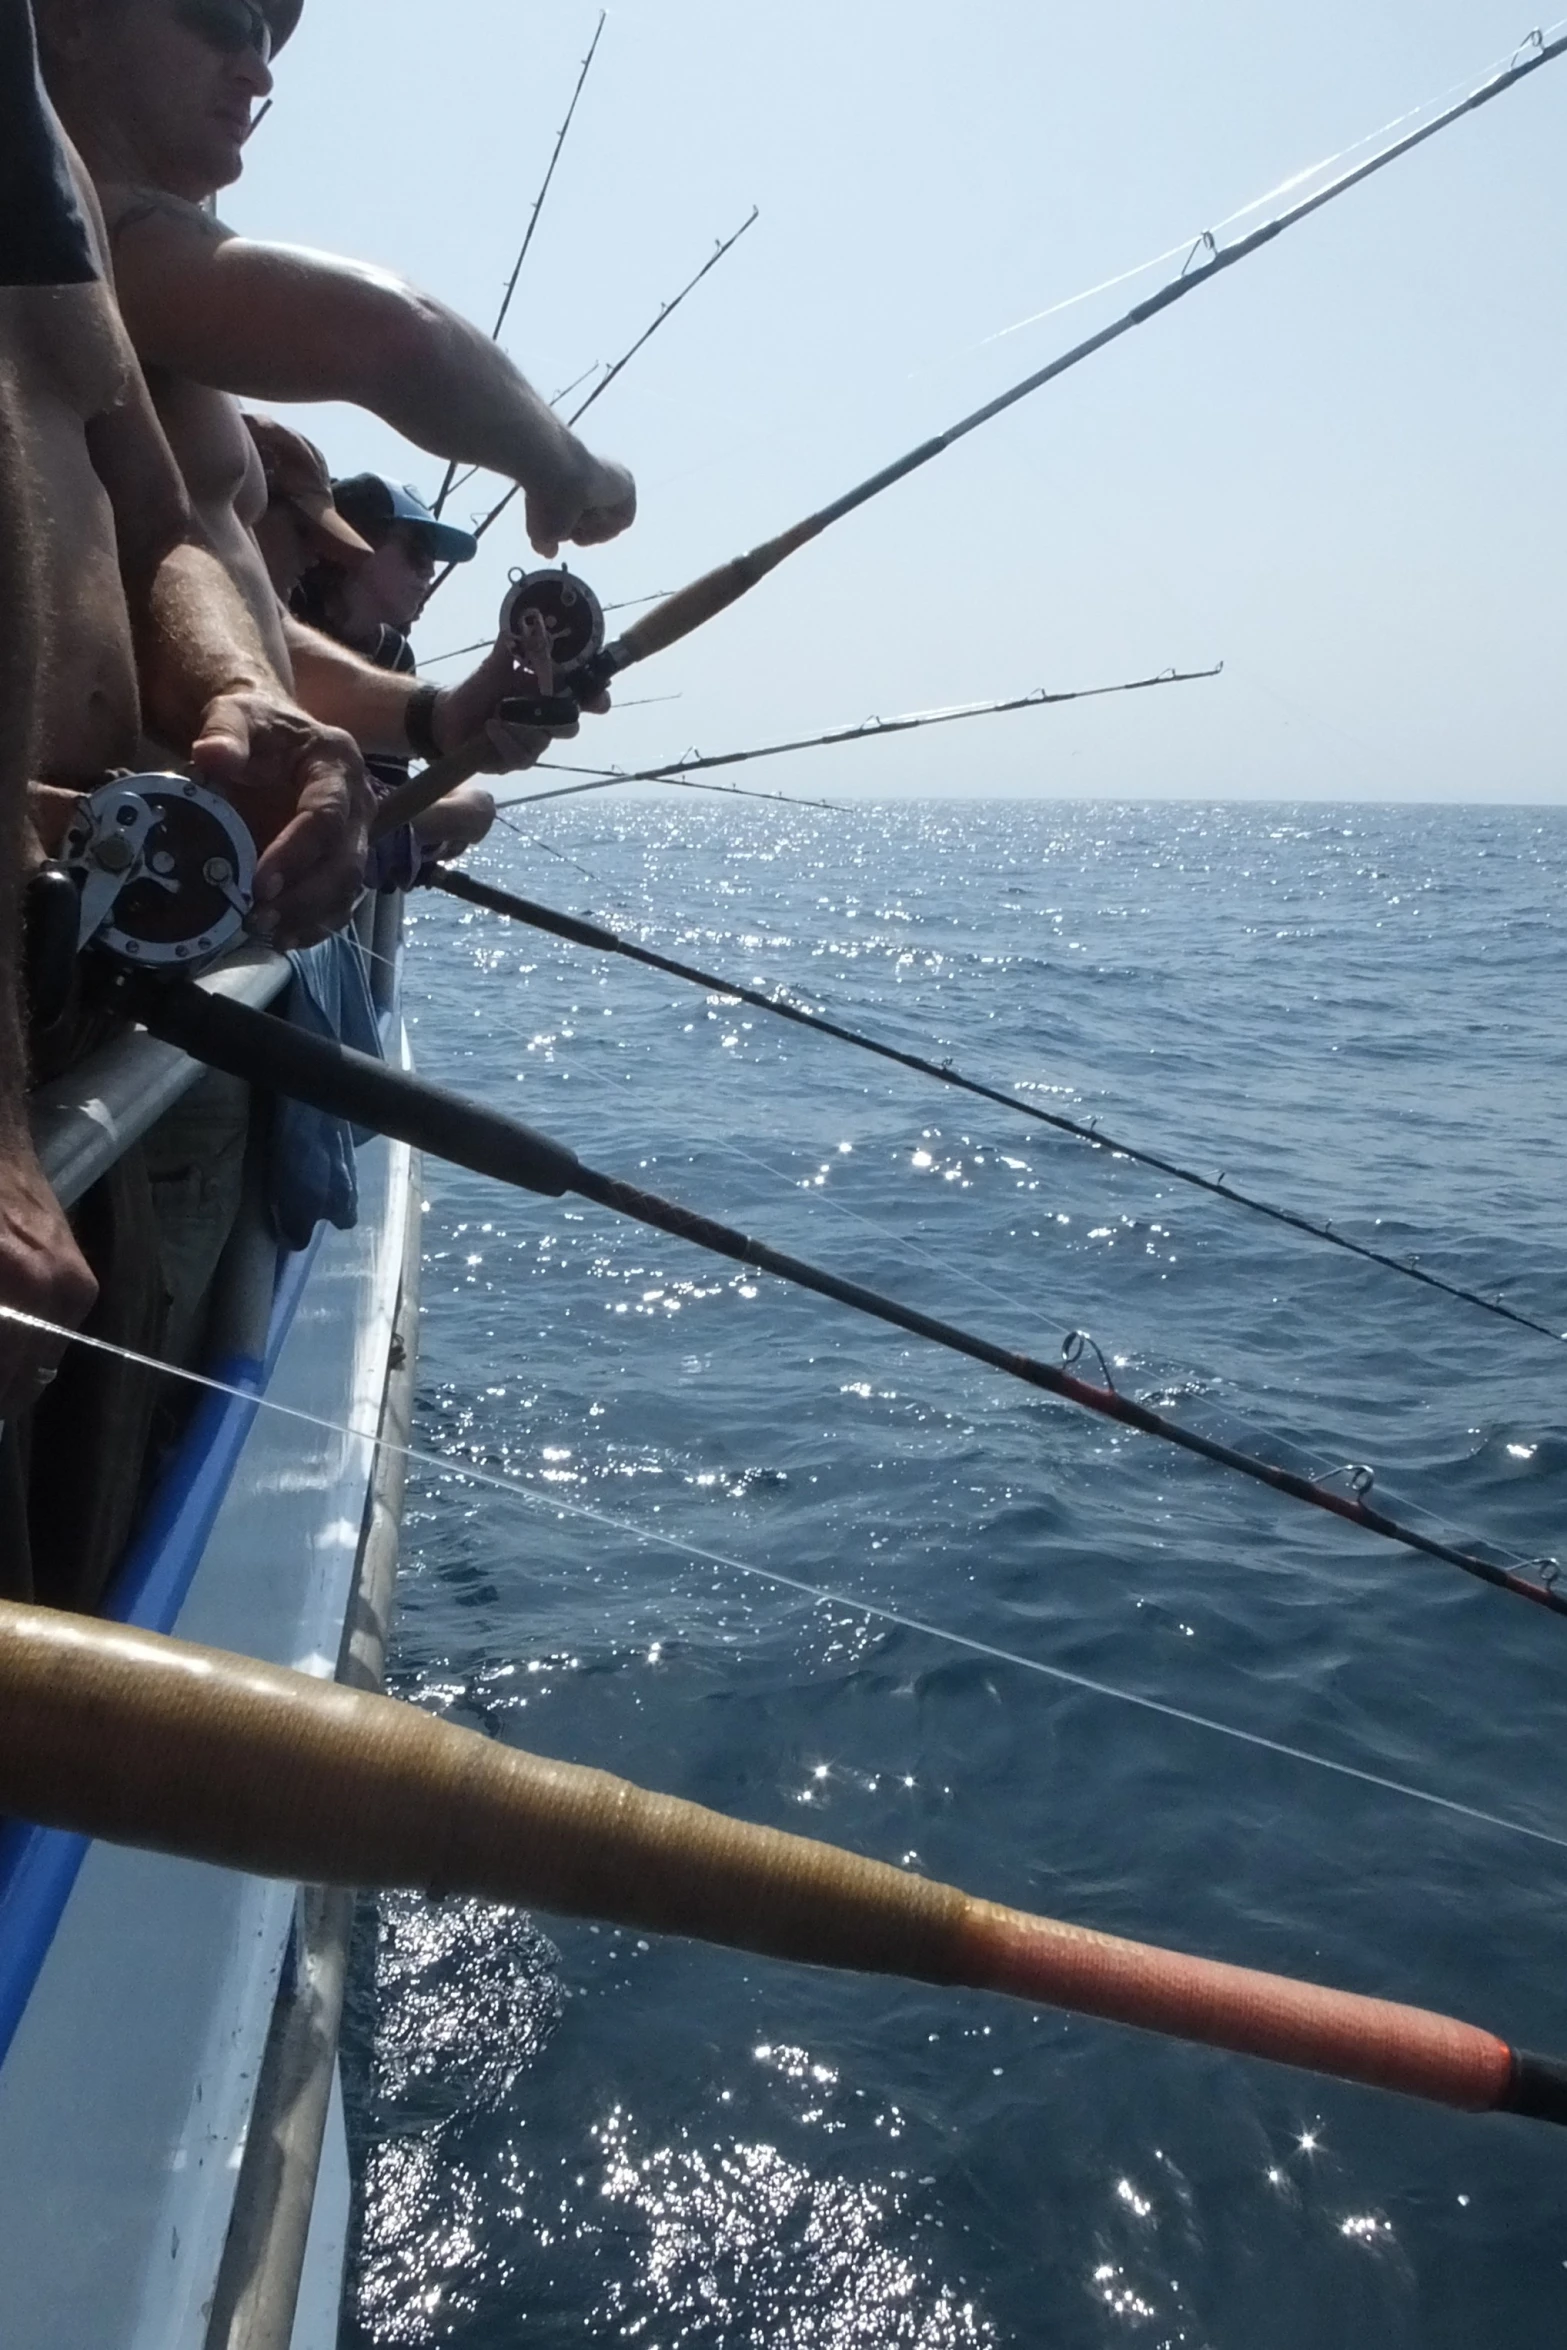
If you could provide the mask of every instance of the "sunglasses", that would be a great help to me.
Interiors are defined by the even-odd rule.
[[[249,50],[258,55],[263,63],[271,62],[272,38],[270,23],[260,7],[251,0],[176,0],[173,13],[177,22],[223,56],[238,56]]]

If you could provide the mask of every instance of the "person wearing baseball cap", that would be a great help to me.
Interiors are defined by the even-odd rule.
[[[474,536],[438,519],[411,488],[367,471],[332,483],[335,516],[371,548],[368,560],[344,562],[335,550],[325,547],[292,599],[296,615],[379,668],[413,678],[417,670],[409,635],[427,598],[437,563],[472,561],[479,544]],[[493,799],[480,785],[459,785],[415,826],[414,865],[397,876],[404,885],[419,874],[422,858],[454,854],[483,838],[494,818]],[[516,690],[515,649],[507,639],[466,681],[445,691],[473,710],[474,722],[509,689]],[[498,768],[531,763],[539,746],[525,731],[502,728],[493,744]],[[407,760],[378,754],[366,762],[374,783],[391,791],[408,778]],[[432,718],[438,694],[434,685],[416,688]]]
[[[372,560],[373,547],[336,508],[327,461],[314,443],[274,418],[247,412],[244,420],[263,464],[269,503],[253,527],[272,582],[282,602],[288,605],[307,571],[317,562],[327,562],[347,572]]]
[[[428,555],[434,563],[464,563],[475,558],[479,542],[473,534],[439,520],[410,487],[372,473],[362,473],[335,482],[332,489],[340,511],[351,519],[355,529],[378,549],[395,530],[406,545]]]

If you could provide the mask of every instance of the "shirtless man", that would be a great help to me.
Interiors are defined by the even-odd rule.
[[[71,1328],[92,1307],[97,1287],[37,1161],[28,1130],[21,908],[37,678],[44,639],[40,625],[35,520],[25,414],[5,368],[0,365],[0,1304]],[[81,283],[93,273],[86,232],[51,137],[37,135],[30,110],[24,108],[0,154],[0,287]],[[28,1407],[54,1375],[63,1341],[0,1319],[0,1419]],[[32,75],[31,43],[6,39],[12,28],[0,25],[0,85]],[[9,1543],[14,1532],[0,1478],[0,1525]]]
[[[498,470],[525,486],[528,535],[540,554],[552,557],[565,540],[592,545],[619,534],[635,516],[635,487],[624,469],[591,456],[481,331],[393,275],[370,266],[234,235],[205,206],[239,176],[254,109],[272,90],[271,58],[296,24],[302,0],[37,0],[49,90],[98,187],[109,225],[122,310],[203,528],[245,596],[280,675],[291,654],[300,694],[320,716],[350,727],[367,750],[451,750],[462,706],[436,704],[427,741],[410,741],[401,722],[414,694],[410,680],[362,664],[281,615],[253,535],[267,498],[261,466],[233,394],[269,401],[343,400],[367,408],[429,453]]]
[[[21,978],[21,896],[33,714],[33,686],[40,646],[31,513],[26,495],[23,444],[14,396],[0,373],[0,1305],[70,1327],[80,1322],[95,1301],[96,1285],[33,1152],[27,1124],[27,1070]],[[0,1318],[0,1420],[32,1403],[53,1375],[64,1342]]]
[[[281,943],[313,941],[341,925],[362,883],[369,792],[357,746],[309,717],[277,683],[252,617],[221,564],[194,532],[186,495],[104,277],[106,245],[86,172],[68,156],[37,77],[27,0],[0,0],[0,400],[23,471],[31,524],[31,574],[0,607],[0,646],[11,657],[32,623],[34,693],[26,732],[31,814],[45,832],[113,767],[139,767],[144,726],[240,807],[265,850],[258,864],[255,926]],[[76,1349],[41,1402],[58,1350],[30,1339],[32,1384],[20,1380],[15,1325],[0,1330],[0,1407],[9,1417],[0,1454],[0,1588],[93,1606],[134,1515],[155,1382],[136,1365]],[[201,1165],[193,1203],[164,1182],[158,1153],[177,1141],[168,1118],[111,1169],[74,1211],[78,1235],[102,1286],[91,1326],[100,1337],[153,1355],[163,1351],[169,1273],[221,1248],[244,1137],[244,1099],[224,1107],[232,1150]],[[16,905],[25,871],[40,850],[18,798],[13,742],[0,850],[0,1200],[0,1298],[72,1324],[93,1306],[93,1285],[26,1144],[24,1010],[16,980]],[[49,1041],[69,1054],[79,1024],[68,1018]],[[13,569],[24,540],[6,531]]]
[[[45,828],[115,767],[137,767],[144,729],[242,808],[264,851],[258,867],[256,928],[283,943],[305,943],[343,922],[361,883],[369,795],[355,744],[309,717],[280,686],[256,625],[225,570],[194,529],[186,494],[104,276],[104,233],[84,171],[66,153],[37,81],[26,0],[5,0],[0,16],[0,142],[7,184],[0,210],[13,245],[29,246],[52,203],[73,217],[82,252],[70,282],[49,282],[42,265],[10,268],[0,289],[0,356],[39,497],[38,578],[42,656],[34,715],[34,776],[58,792],[35,794],[34,807]]]

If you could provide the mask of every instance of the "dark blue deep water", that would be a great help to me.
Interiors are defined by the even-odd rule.
[[[451,1465],[414,1473],[396,1682],[450,1719],[1102,1928],[1459,2012],[1533,2048],[1567,2053],[1567,1850],[1505,1823],[1566,1838],[1567,1622],[999,1377],[587,1208],[515,1195],[430,1166],[419,1442]],[[1204,2350],[1559,2344],[1567,2335],[1567,2135],[1516,2119],[1472,2119],[994,1999],[822,1974],[569,1923],[397,1901],[365,1920],[349,2055],[361,2216],[345,2341],[356,2346],[634,2344],[641,2350],[854,2350],[1181,2344]],[[1567,1325],[1564,811],[962,804],[814,812],[690,797],[541,811],[555,855],[498,832],[478,868],[741,978],[788,982],[854,1020],[1292,1203]],[[409,981],[421,1065],[566,1139],[583,1155],[1040,1355],[1089,1330],[1123,1386],[1330,1468],[1372,1462],[1379,1494],[1530,1557],[1567,1548],[1567,1406],[1557,1345],[974,1101],[659,978],[428,898],[418,906]],[[1488,1823],[1040,1675],[1025,1660],[1065,1669],[1497,1816]],[[860,1610],[860,1601],[1011,1652],[1010,1663]],[[529,1484],[539,1509],[464,1480],[472,1461]],[[815,1601],[722,1561],[777,1571],[835,1595]]]

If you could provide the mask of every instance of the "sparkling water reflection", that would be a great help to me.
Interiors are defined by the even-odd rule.
[[[398,1679],[422,1704],[467,1724],[1109,1928],[1457,2010],[1535,2046],[1567,2048],[1556,1954],[1563,1863],[1550,1850],[866,1619],[473,1487],[465,1461],[527,1478],[542,1491],[1551,1830],[1559,1830],[1561,1626],[1060,1405],[588,1210],[517,1197],[431,1167],[420,1439],[451,1464],[412,1483]],[[826,1976],[580,1926],[396,1902],[360,1940],[349,2071],[363,2222],[345,2341],[368,2344],[945,2345],[1463,2345],[1556,2340],[1567,2321],[1563,2146],[1526,2124],[1470,2121],[1003,2003]],[[786,981],[881,1034],[1063,1105],[1567,1324],[1560,889],[1567,816],[1537,811],[921,806],[840,815],[685,803],[572,809],[550,836],[598,878],[592,886],[503,842],[485,869],[749,981]],[[442,903],[420,906],[410,989],[423,1064],[623,1171],[1006,1340],[1047,1353],[1084,1328],[1132,1391],[1231,1417],[1327,1466],[1368,1458],[1387,1489],[1532,1555],[1561,1546],[1567,1442],[1553,1347],[1137,1169],[712,998]]]

